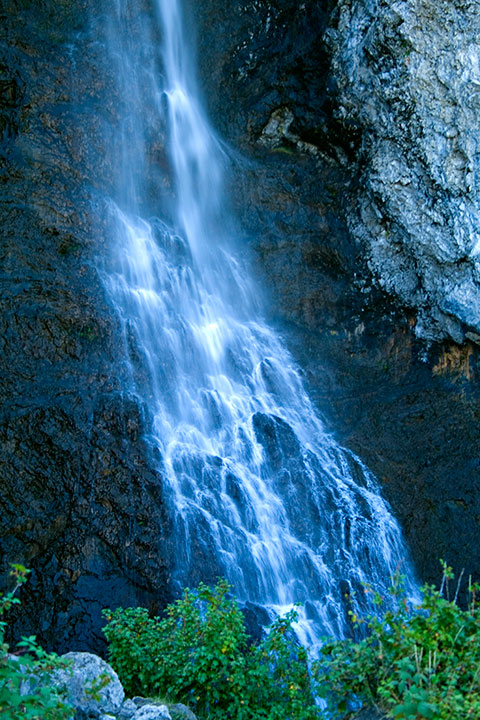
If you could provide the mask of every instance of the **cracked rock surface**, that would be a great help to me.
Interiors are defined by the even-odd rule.
[[[476,91],[479,3],[420,0],[326,0],[314,3],[289,0],[239,0],[228,5],[214,0],[189,3],[198,31],[198,52],[203,86],[214,123],[235,148],[232,200],[249,242],[273,322],[278,324],[301,365],[312,396],[338,439],[356,452],[377,475],[409,542],[420,577],[433,583],[440,579],[439,557],[447,558],[459,573],[464,566],[479,576],[480,471],[478,285],[478,95]]]
[[[363,135],[359,158],[362,168],[356,202],[347,216],[353,236],[365,249],[368,266],[379,285],[417,313],[415,331],[419,337],[436,340],[447,337],[462,343],[466,332],[478,332],[480,328],[480,131],[478,120],[480,109],[480,3],[476,0],[457,2],[450,0],[339,0],[335,14],[335,21],[325,35],[332,52],[332,74],[336,84],[337,102],[335,113],[340,122],[354,124]]]
[[[479,2],[436,0],[318,0],[186,0],[198,49],[200,77],[214,125],[230,143],[233,173],[231,201],[240,222],[242,250],[251,254],[272,322],[280,327],[304,371],[305,380],[330,429],[375,472],[405,532],[422,580],[437,581],[440,557],[480,578],[480,429],[478,256],[478,29]],[[123,115],[111,68],[102,66],[99,3],[92,0],[4,0],[0,8],[0,118],[1,244],[0,420],[2,491],[0,499],[2,574],[13,561],[34,569],[22,592],[22,614],[14,615],[13,635],[36,633],[41,643],[55,649],[103,649],[101,607],[142,604],[158,612],[170,599],[171,523],[162,490],[162,479],[144,441],[147,423],[144,411],[126,391],[119,324],[105,298],[94,264],[108,244],[100,200],[115,183],[115,167],[104,136]],[[162,130],[152,118],[149,164],[162,174],[164,162]],[[128,22],[133,42],[143,12],[152,12],[151,0],[138,0]],[[153,172],[146,191],[161,197]],[[114,2],[103,0],[106,14]]]
[[[23,607],[9,615],[12,636],[35,634],[43,645],[53,649],[101,650],[104,646],[101,611],[104,606],[163,603],[168,594],[168,517],[163,500],[161,476],[149,463],[149,451],[143,438],[144,411],[126,389],[119,350],[122,345],[119,324],[107,302],[95,265],[108,243],[101,198],[112,185],[114,170],[104,128],[115,127],[118,105],[110,75],[101,72],[99,32],[90,19],[99,16],[99,4],[80,0],[40,0],[34,3],[5,0],[0,6],[0,211],[2,236],[0,254],[1,291],[0,300],[0,468],[2,487],[0,502],[0,572],[6,588],[9,563],[18,562],[33,570],[20,594]]]

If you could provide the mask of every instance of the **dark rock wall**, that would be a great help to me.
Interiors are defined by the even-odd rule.
[[[106,137],[118,121],[122,106],[111,70],[103,69],[101,24],[91,21],[110,9],[91,0],[3,1],[0,10],[0,126],[2,330],[1,334],[1,569],[19,561],[34,569],[22,599],[26,613],[14,623],[14,632],[35,632],[43,643],[58,649],[101,649],[100,610],[102,606],[140,603],[159,608],[169,598],[169,520],[160,480],[142,437],[147,420],[135,399],[126,393],[119,325],[105,299],[94,264],[109,246],[102,199],[115,184],[115,166]],[[232,146],[232,201],[253,254],[256,273],[266,292],[272,320],[282,329],[328,426],[376,472],[410,543],[421,579],[438,579],[438,557],[479,575],[479,414],[478,347],[470,342],[425,344],[414,335],[415,312],[383,292],[373,280],[361,241],[349,233],[346,218],[357,200],[362,179],[362,127],[337,113],[338,87],[330,69],[331,49],[324,41],[325,32],[339,23],[335,2],[187,0],[192,36],[196,36],[202,84],[214,123]],[[152,148],[152,174],[162,162],[162,147]]]
[[[346,89],[341,90],[332,65],[332,40],[342,20],[343,42],[348,48],[358,30],[353,12],[349,26],[345,21],[346,2],[237,2],[228,6],[207,0],[190,5],[199,27],[197,40],[202,81],[213,121],[242,155],[233,157],[237,171],[232,194],[243,225],[255,254],[257,274],[270,293],[269,308],[299,361],[318,407],[341,441],[356,452],[378,476],[410,543],[420,579],[434,581],[439,580],[439,557],[479,577],[480,468],[479,441],[479,350],[473,337],[460,344],[450,341],[427,343],[419,340],[415,331],[418,319],[413,302],[405,303],[381,289],[369,265],[369,249],[347,221],[357,209],[368,167],[368,153],[374,128],[359,124],[363,102],[367,107],[373,95],[350,92],[358,104],[348,113],[340,112]],[[388,79],[380,75],[379,80],[388,99]],[[384,5],[377,24],[388,14],[388,3]],[[447,285],[450,264],[444,270]],[[395,48],[389,47],[390,64]]]
[[[136,603],[163,604],[168,596],[168,521],[163,504],[161,478],[150,467],[142,436],[145,421],[135,399],[127,396],[121,369],[121,340],[118,324],[106,302],[94,264],[107,245],[103,198],[115,178],[105,130],[115,124],[115,98],[106,72],[102,76],[98,27],[89,20],[101,8],[84,2],[27,2],[4,0],[0,10],[0,104],[1,231],[1,425],[1,570],[5,572],[10,562],[21,562],[34,571],[22,594],[23,612],[13,631],[34,633],[51,648],[101,649],[100,611],[103,606]]]

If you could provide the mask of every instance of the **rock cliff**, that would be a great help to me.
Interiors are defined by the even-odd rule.
[[[262,284],[269,289],[273,318],[281,325],[320,409],[343,442],[354,449],[377,474],[410,543],[421,578],[430,581],[439,579],[438,557],[478,574],[479,470],[477,310],[478,300],[476,218],[478,206],[475,49],[478,3],[383,2],[355,1],[299,3],[288,0],[237,2],[228,7],[209,0],[190,5],[198,27],[198,52],[205,92],[215,123],[240,153],[232,158],[238,169],[233,193],[244,230],[249,238]]]
[[[1,569],[4,573],[10,562],[20,562],[33,569],[32,579],[21,598],[29,625],[13,625],[16,632],[36,634],[45,645],[62,649],[102,648],[100,609],[110,603],[162,603],[168,595],[168,519],[162,500],[161,480],[149,461],[143,439],[143,411],[126,392],[118,349],[121,345],[118,322],[106,303],[94,262],[108,244],[101,196],[112,184],[113,171],[104,132],[115,123],[114,87],[107,73],[100,73],[99,27],[90,19],[100,12],[98,4],[72,1],[27,3],[7,0],[0,7],[0,79],[1,266],[1,456]]]
[[[478,59],[475,42],[478,2],[335,0],[188,1],[192,35],[196,35],[201,78],[214,123],[231,145],[232,199],[274,322],[280,326],[329,425],[377,474],[410,542],[421,579],[438,579],[438,557],[478,575],[480,504],[478,341],[478,161],[476,128]],[[118,604],[163,605],[169,598],[169,518],[162,494],[162,482],[143,439],[146,419],[136,400],[126,394],[119,324],[106,300],[95,266],[109,244],[101,200],[115,182],[115,166],[105,135],[117,126],[121,105],[113,70],[103,67],[101,15],[112,11],[108,0],[40,0],[34,4],[5,0],[0,9],[0,151],[2,239],[1,383],[2,495],[0,499],[2,567],[15,560],[35,569],[21,602],[31,624],[15,630],[36,633],[43,644],[60,649],[101,649],[100,607]],[[162,166],[161,130],[152,129],[152,169]],[[133,39],[142,12],[153,12],[146,0],[128,20]]]
[[[355,238],[365,249],[368,266],[377,282],[416,313],[415,331],[418,336],[431,339],[451,338],[463,343],[465,336],[479,342],[480,317],[479,210],[480,179],[478,115],[480,107],[480,51],[478,45],[480,18],[478,1],[458,2],[430,0],[388,2],[345,0],[337,4],[335,21],[324,36],[332,55],[331,73],[336,86],[335,117],[355,126],[362,137],[357,159],[361,166],[357,201],[348,214],[349,225]]]

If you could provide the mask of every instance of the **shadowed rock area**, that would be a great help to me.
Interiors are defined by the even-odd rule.
[[[168,596],[168,522],[163,503],[161,478],[151,467],[143,437],[145,425],[141,407],[123,389],[120,333],[94,268],[95,258],[105,252],[106,237],[101,196],[111,184],[114,171],[105,138],[105,128],[115,124],[115,103],[108,75],[99,73],[98,33],[88,18],[100,9],[83,2],[24,2],[5,1],[0,12],[0,45],[1,137],[0,151],[2,239],[1,356],[1,568],[4,573],[10,562],[20,562],[34,570],[22,593],[22,624],[13,623],[14,633],[35,633],[43,644],[54,648],[100,649],[102,645],[100,609],[110,604],[163,603]]]

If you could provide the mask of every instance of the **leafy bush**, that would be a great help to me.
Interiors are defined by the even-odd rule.
[[[109,622],[103,630],[109,642],[109,657],[127,692],[166,697],[171,701],[188,703],[198,715],[207,718],[234,718],[238,720],[312,720],[319,716],[312,697],[306,650],[298,646],[290,629],[297,614],[293,611],[273,623],[265,639],[257,644],[249,642],[243,615],[234,598],[229,597],[230,585],[221,579],[213,589],[201,583],[196,591],[185,590],[182,598],[167,606],[165,618],[151,618],[143,607],[103,611]]]
[[[59,667],[65,667],[66,663],[53,653],[47,653],[38,645],[34,636],[24,637],[18,645],[19,651],[15,655],[10,653],[9,645],[4,640],[7,623],[1,619],[0,624],[0,715],[3,720],[60,720],[71,716],[71,708],[65,703],[59,690],[49,685],[51,673]],[[22,565],[13,565],[11,575],[16,583],[12,591],[0,597],[0,618],[12,605],[20,603],[15,595],[21,585],[26,581],[28,572]]]
[[[352,616],[354,624],[366,627],[367,636],[358,642],[347,640],[327,642],[322,649],[322,659],[315,665],[315,672],[322,694],[326,698],[332,713],[337,717],[349,717],[353,711],[348,709],[346,699],[355,697],[365,705],[378,707],[389,717],[399,720],[444,720],[480,718],[480,610],[474,601],[479,586],[470,586],[470,601],[467,610],[463,610],[453,601],[444,598],[442,592],[429,585],[423,586],[421,605],[413,607],[409,605],[401,582],[391,589],[396,601],[396,609],[385,611],[381,617],[369,616],[365,621]],[[448,581],[453,579],[452,570],[444,564],[444,580],[441,587],[448,587]],[[377,594],[374,599],[380,611],[384,602]]]

